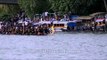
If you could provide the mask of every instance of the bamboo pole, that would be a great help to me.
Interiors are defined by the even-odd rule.
[[[103,0],[105,7],[107,13],[107,5],[106,0]]]

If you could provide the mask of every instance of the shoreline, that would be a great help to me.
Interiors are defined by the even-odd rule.
[[[76,35],[81,34],[87,34],[100,35],[106,35],[107,33],[107,32],[94,32],[96,33],[90,32],[63,32],[59,31],[57,32],[56,32],[53,34],[40,35],[30,35],[22,34],[24,35],[18,34],[0,34],[0,35],[4,36],[8,36],[6,35],[11,36],[48,36],[61,35],[66,34],[69,35],[67,34],[71,35],[75,35],[78,34]]]

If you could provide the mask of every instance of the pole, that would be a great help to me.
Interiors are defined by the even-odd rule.
[[[105,7],[107,13],[107,5],[106,0],[103,0]]]

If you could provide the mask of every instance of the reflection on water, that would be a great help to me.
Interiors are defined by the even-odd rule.
[[[51,35],[51,34],[47,36],[36,36],[28,35],[30,36],[25,35],[27,36],[13,35],[0,35],[0,60],[71,60],[76,59],[74,60],[78,59],[83,60],[83,59],[87,60],[92,59],[90,60],[97,59],[107,59],[107,34],[99,34],[87,33],[83,33],[69,32],[71,33],[63,32],[64,33],[60,32],[56,32],[56,34]]]

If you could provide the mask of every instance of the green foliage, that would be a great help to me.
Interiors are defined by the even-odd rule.
[[[0,17],[0,20],[3,21],[9,21],[11,17],[12,16],[8,14],[4,14],[4,15]]]
[[[51,4],[51,8],[56,12],[64,12],[62,13],[66,12],[65,13],[70,11],[71,10],[70,6],[71,8],[71,3],[74,1],[71,0],[49,0]]]
[[[37,13],[41,13],[47,10],[48,10],[49,4],[48,0],[19,0],[19,4],[22,9],[26,12],[29,17],[30,17]]]
[[[18,12],[20,8],[24,10],[29,17],[32,17],[36,14],[42,13],[46,11],[50,11],[50,10],[55,12],[64,13],[62,14],[70,12],[73,13],[81,15],[87,15],[91,13],[102,11],[105,11],[106,4],[105,4],[104,3],[104,2],[107,3],[107,1],[105,0],[18,0],[19,5],[0,5],[0,17],[7,14],[13,15],[17,13]],[[105,6],[104,8],[104,5],[105,5]]]
[[[7,5],[1,4],[0,7],[0,20],[3,19],[3,20],[7,20],[10,16],[11,15],[12,16],[16,14],[20,9],[18,5]]]
[[[87,15],[87,14],[99,11],[106,11],[103,9],[106,9],[102,6],[104,6],[103,1],[104,0],[48,0],[50,1],[52,6],[50,7],[55,11],[60,12],[64,12],[62,13],[66,12],[65,13],[70,11],[71,12],[77,14],[83,15]],[[92,9],[92,7],[93,7],[93,8]],[[102,9],[104,10],[101,10]],[[92,12],[92,10],[93,10],[93,11]]]

